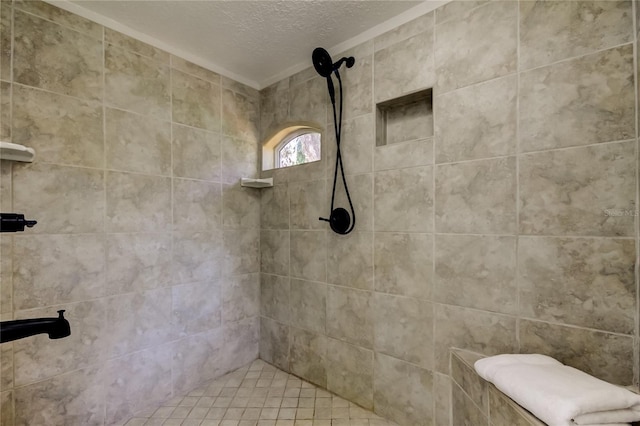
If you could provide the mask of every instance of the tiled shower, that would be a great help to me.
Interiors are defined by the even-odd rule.
[[[317,218],[329,212],[335,145],[325,80],[311,68],[258,91],[114,31],[44,3],[14,0],[0,3],[0,139],[35,147],[38,157],[33,165],[1,162],[0,211],[19,211],[40,221],[30,232],[0,237],[0,315],[3,320],[44,316],[64,308],[73,328],[70,338],[55,341],[39,336],[0,345],[1,425],[119,425],[136,414],[259,358],[402,425],[457,425],[465,422],[455,404],[466,394],[450,376],[450,347],[486,354],[542,352],[612,383],[638,386],[639,367],[637,251],[638,235],[637,3],[630,1],[470,1],[450,3],[343,53],[356,57],[356,65],[343,73],[345,92],[343,160],[358,220],[354,233],[339,237]],[[324,128],[322,161],[285,169],[259,172],[261,143],[284,123],[314,122]],[[376,145],[381,104],[424,89],[432,89],[425,114],[416,120],[411,109],[393,116],[393,138]],[[273,189],[240,188],[239,179],[261,175],[274,178]],[[339,186],[338,205],[347,203]]]

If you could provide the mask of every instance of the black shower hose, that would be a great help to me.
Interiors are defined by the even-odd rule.
[[[340,168],[341,175],[352,216],[352,220],[350,226],[343,234],[348,234],[354,229],[356,220],[355,212],[345,176],[340,144],[341,144],[342,117],[343,111],[343,87],[340,75],[338,70],[334,70],[339,83],[340,96],[339,103],[339,121],[338,123],[335,100],[332,96],[332,106],[337,149],[336,159],[332,192],[331,207],[331,212],[334,212],[334,205],[338,168]]]

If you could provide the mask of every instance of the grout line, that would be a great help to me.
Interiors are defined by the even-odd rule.
[[[638,1],[632,1],[632,11],[634,46],[634,68],[635,76],[634,80],[635,86],[635,134],[636,138],[635,151],[635,156],[636,162],[635,167],[636,198],[635,207],[638,210],[638,203],[640,200],[640,184],[639,180],[640,176],[639,148],[640,139],[638,139],[639,127],[640,101],[638,97],[639,84],[638,79],[639,75],[638,71],[639,67],[638,52],[638,25],[640,24],[637,19],[638,5]],[[640,225],[638,217],[635,217],[636,245],[636,259],[634,267],[636,296],[635,325],[635,343],[633,348],[634,358],[633,367],[634,375],[633,382],[637,389],[640,384],[640,276],[640,267],[639,263],[640,255]]]
[[[515,325],[515,334],[516,350],[519,354],[521,350],[520,325],[521,302],[520,298],[521,294],[520,284],[519,255],[519,241],[521,233],[520,222],[520,161],[521,157],[520,134],[520,91],[521,83],[520,79],[521,75],[521,61],[520,57],[521,53],[520,44],[521,46],[520,31],[520,3],[519,0],[516,4],[516,73],[516,152],[515,160],[516,164],[515,178],[516,180],[516,193],[515,204],[516,219],[515,254],[515,273],[516,291],[515,306],[518,313],[518,318]]]

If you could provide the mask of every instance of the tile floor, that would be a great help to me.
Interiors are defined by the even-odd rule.
[[[155,425],[212,426],[397,426],[396,424],[316,386],[278,369],[259,359],[248,365],[210,382],[184,396],[176,397],[155,409],[147,410],[126,422],[127,426]]]

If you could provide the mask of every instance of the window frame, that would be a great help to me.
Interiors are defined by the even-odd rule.
[[[267,138],[262,147],[262,170],[281,169],[314,163],[322,160],[324,149],[324,133],[322,129],[318,124],[310,122],[297,122],[293,123],[288,123],[279,127]],[[279,167],[279,152],[282,147],[296,138],[302,135],[311,133],[316,133],[320,135],[320,159],[304,163],[298,165]]]

